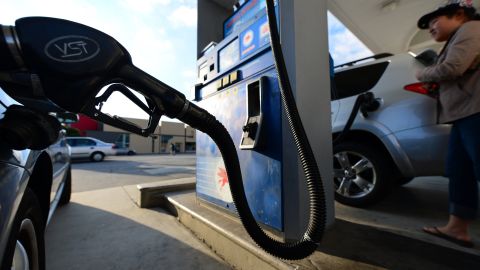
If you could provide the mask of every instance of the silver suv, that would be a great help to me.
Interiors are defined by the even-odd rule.
[[[368,113],[368,117],[358,114],[351,128],[339,142],[334,144],[334,171],[335,197],[337,201],[348,205],[360,207],[369,205],[382,199],[393,187],[407,183],[417,176],[435,176],[444,174],[444,165],[450,126],[436,124],[436,100],[428,96],[404,90],[405,85],[416,83],[415,72],[433,62],[436,55],[431,50],[417,56],[408,53],[397,55],[384,54],[338,66],[335,71],[335,81],[336,87],[332,89],[332,126],[334,139],[342,132],[358,95],[367,92],[372,92],[381,104],[376,111]]]

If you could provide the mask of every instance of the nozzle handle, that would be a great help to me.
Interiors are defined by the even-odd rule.
[[[0,71],[10,71],[20,69],[24,67],[24,63],[22,58],[21,53],[20,45],[18,41],[18,36],[17,38],[14,26],[0,25]]]

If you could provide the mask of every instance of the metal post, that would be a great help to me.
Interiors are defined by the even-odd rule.
[[[327,6],[326,0],[280,0],[280,24],[281,40],[287,67],[300,115],[315,156],[325,186],[327,203],[327,219],[329,224],[333,223],[334,217],[333,190],[332,170],[333,172],[330,108],[330,89],[328,49]],[[303,172],[298,163],[286,162],[285,178],[289,179],[288,174],[292,175],[292,179],[301,179],[297,181],[285,181],[284,190],[290,190],[285,194],[285,201],[293,202],[298,201],[298,205],[285,206],[285,239],[298,239],[307,226],[308,217],[308,201]],[[292,157],[291,153],[296,151],[291,139],[291,135],[287,135],[289,131],[285,129],[284,136],[286,141],[284,145],[284,156]]]

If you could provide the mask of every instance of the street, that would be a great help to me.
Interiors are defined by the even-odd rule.
[[[114,187],[139,184],[154,182],[169,179],[191,177],[195,176],[195,154],[180,154],[175,156],[169,155],[146,155],[124,156],[107,156],[103,162],[91,162],[88,160],[73,160],[72,165],[73,178],[72,189],[72,193],[96,190]]]

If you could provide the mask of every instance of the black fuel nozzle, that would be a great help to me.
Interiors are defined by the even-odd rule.
[[[19,47],[18,48],[19,44],[15,30],[15,27],[9,26],[0,25],[0,71],[8,71],[20,69],[25,66],[21,55],[21,51]]]
[[[377,110],[380,106],[381,105],[379,99],[375,98],[375,95],[371,92],[367,92],[363,94],[362,93],[363,98],[360,107],[360,111],[365,118],[367,118],[369,112],[373,112]]]
[[[156,79],[133,65],[130,54],[121,44],[107,34],[90,27],[77,23],[61,19],[42,17],[26,17],[16,21],[15,26],[1,26],[0,45],[0,55],[2,60],[0,64],[0,86],[13,97],[30,97],[38,99],[42,97],[71,112],[83,113],[93,118],[117,127],[131,131],[141,135],[148,136],[151,130],[139,129],[120,119],[102,114],[98,109],[98,102],[95,98],[104,87],[114,84],[120,84],[133,89],[144,95],[149,102],[148,111],[153,126],[157,124],[161,116],[165,115],[171,118],[183,118],[193,123],[186,123],[194,126],[196,122],[194,118],[197,113],[204,117],[204,111],[189,102],[182,93]],[[35,83],[28,79],[23,82],[24,88],[19,92],[18,74],[23,74],[29,79],[32,75],[37,79]],[[193,110],[192,114],[187,117],[187,110]]]

